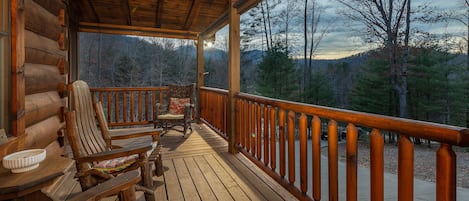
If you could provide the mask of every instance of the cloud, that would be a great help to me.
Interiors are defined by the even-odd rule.
[[[365,28],[363,24],[351,20],[339,13],[343,7],[337,1],[325,0],[317,0],[321,6],[322,10],[318,34],[327,28],[327,33],[319,45],[314,58],[329,59],[342,58],[372,49],[377,47],[376,44],[369,44],[364,41]],[[290,50],[295,57],[303,57],[304,40],[303,25],[301,2],[299,2],[299,11],[296,15],[297,19],[293,21],[289,26],[289,38]],[[464,36],[467,32],[467,27],[451,21],[451,23],[423,24],[413,23],[412,27],[437,35],[451,34],[457,36]],[[427,4],[435,8],[434,12],[444,11],[448,11],[453,13],[458,12],[465,12],[465,8],[463,0],[435,0],[431,1],[425,0],[415,0],[411,2],[415,8],[420,5]],[[257,35],[252,38],[253,47],[261,49],[264,39],[262,34]],[[223,29],[219,34],[227,34],[227,29]],[[244,14],[241,19],[249,17],[247,14]],[[283,9],[282,4],[276,9]],[[280,39],[284,34],[277,34]],[[280,30],[274,30],[274,34]]]

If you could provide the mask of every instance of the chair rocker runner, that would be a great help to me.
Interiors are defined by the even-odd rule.
[[[155,103],[154,108],[154,128],[159,127],[164,129],[162,135],[166,134],[170,129],[172,129],[183,133],[183,137],[193,132],[191,125],[192,117],[192,110],[194,107],[194,101],[193,97],[194,89],[194,84],[181,86],[175,85],[170,85],[167,94],[166,104]],[[183,126],[183,130],[175,128],[175,126]]]
[[[69,86],[72,107],[75,111],[67,113],[67,133],[77,165],[77,175],[83,190],[85,190],[114,176],[130,170],[137,169],[141,170],[142,186],[136,186],[145,191],[145,196],[146,200],[154,200],[152,173],[149,161],[161,162],[161,158],[159,154],[159,150],[160,146],[159,141],[160,130],[144,128],[114,129],[108,129],[100,103],[96,104],[96,113],[93,107],[92,99],[88,85],[84,81],[78,80]],[[144,136],[151,136],[153,141],[136,146],[120,148],[112,144],[112,140],[125,139]],[[96,114],[100,123],[101,131],[98,128],[96,122]]]

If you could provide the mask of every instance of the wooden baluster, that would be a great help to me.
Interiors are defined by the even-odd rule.
[[[337,201],[338,199],[338,153],[337,149],[338,143],[337,122],[333,120],[329,120],[328,131],[328,154],[329,184],[329,200],[332,201]]]
[[[249,145],[252,157],[253,156],[254,156],[256,152],[255,148],[256,144],[256,105],[254,102],[250,102],[249,109],[249,116],[250,114],[249,121],[249,131],[250,135],[249,140]]]
[[[123,95],[123,122],[126,123],[128,118],[127,111],[128,110],[127,105],[128,105],[127,100],[127,95],[128,91],[124,91],[122,95]]]
[[[228,102],[228,97],[224,95],[224,111],[223,109],[224,113],[223,111],[224,125],[223,123],[224,127],[224,131],[223,131],[226,137],[229,137],[227,136],[227,132],[228,128],[227,127],[228,123],[227,125],[228,120],[227,118]]]
[[[279,109],[279,153],[279,157],[280,163],[279,161],[280,175],[283,179],[286,173],[286,168],[285,145],[285,112],[283,109]]]
[[[455,201],[456,199],[456,155],[452,149],[451,145],[442,143],[436,154],[436,200]]]
[[[159,103],[162,104],[163,104],[163,91],[159,91]],[[164,91],[167,93],[167,90]],[[169,104],[168,102],[167,104]]]
[[[414,167],[413,163],[414,157],[414,147],[411,141],[408,136],[401,135],[399,140],[398,159],[398,201],[413,201],[413,191],[414,181],[413,183],[414,173],[413,175]]]
[[[256,134],[255,136],[256,130],[256,106],[255,102],[252,102],[251,105],[251,114],[250,121],[251,127],[249,135],[251,140],[251,148],[252,156],[254,157],[256,154]]]
[[[115,114],[115,123],[119,123],[119,91],[115,91],[117,92],[114,92],[114,97],[115,103],[114,101],[115,112],[114,110]]]
[[[145,91],[145,119],[147,122],[150,118],[149,117],[149,111],[151,107],[149,104],[149,91]]]
[[[130,111],[130,122],[133,122],[131,123],[135,122],[134,113],[135,107],[134,102],[135,104],[134,92],[132,91],[130,91],[130,108],[131,106]]]
[[[240,124],[239,131],[241,142],[241,147],[244,148],[245,148],[245,136],[244,132],[245,120],[245,110],[244,104],[245,106],[245,102],[244,100],[240,100]]]
[[[240,129],[241,127],[241,103],[240,99],[237,99],[236,102],[236,111],[235,109],[236,115],[236,128]],[[239,129],[238,131],[237,140],[236,144],[240,146],[241,146],[241,137],[242,139],[241,134]],[[206,109],[201,108],[204,110]],[[204,118],[206,117],[204,116],[203,116]]]
[[[108,109],[107,113],[108,121],[109,125],[111,122],[112,124],[111,119],[112,114],[111,116],[112,111],[111,109],[112,105],[111,94],[112,93],[108,91],[107,94],[107,102],[108,106],[107,104]]]
[[[257,130],[256,134],[257,146],[258,147],[257,152],[257,159],[260,160],[262,159],[262,112],[261,108],[262,109],[260,104],[258,104],[257,107]]]
[[[143,103],[142,97],[142,93],[141,91],[137,91],[138,95],[138,101],[137,105],[138,111],[138,121],[142,121],[142,101]]]
[[[381,134],[378,129],[373,129],[370,135],[370,165],[371,197],[371,201],[380,201],[384,200],[384,154],[383,156],[384,150],[384,138]]]
[[[92,100],[92,102],[93,106],[96,102],[95,99],[96,101],[96,93],[98,93],[94,91],[90,91],[91,96]]]
[[[300,188],[302,193],[306,194],[307,190],[308,183],[307,166],[307,119],[306,114],[302,113],[299,119],[299,129],[300,149]]]
[[[99,92],[99,101],[102,103],[100,104],[104,104],[103,99],[103,92]],[[104,106],[103,107],[104,109]]]
[[[156,95],[157,91],[152,91],[151,94],[152,94],[151,97],[151,104],[150,108],[152,112],[152,121],[154,121],[153,116],[154,112],[155,113],[157,112],[152,110],[154,110],[154,107],[156,103]]]
[[[219,114],[220,116],[219,98],[216,93],[215,95],[214,93],[214,102],[211,103],[213,104],[215,109],[214,112],[214,118],[212,123],[215,128],[218,129],[219,129]],[[249,106],[249,102],[248,105],[246,106]],[[247,120],[249,121],[248,117]]]
[[[271,107],[269,108],[270,112],[270,116],[269,120],[270,124],[270,159],[271,163],[270,164],[272,171],[276,172],[275,171],[276,167],[276,112],[274,108]]]
[[[251,111],[249,105],[250,104],[249,101],[246,100],[246,133],[246,150],[248,153],[251,149],[251,119]]]
[[[287,121],[288,127],[288,161],[289,181],[291,185],[294,185],[295,179],[295,114],[293,111],[289,111],[288,116],[288,123]]]
[[[267,166],[268,166],[269,162],[269,135],[268,118],[269,114],[268,110],[268,105],[264,104],[264,109],[263,113],[264,119],[263,125],[264,129],[263,133],[264,147],[264,165]]]
[[[312,169],[313,181],[312,183],[313,187],[312,191],[313,193],[313,199],[316,200],[321,200],[321,139],[320,141],[321,133],[321,121],[319,117],[315,116],[314,116],[311,123],[312,125],[312,165],[313,171]]]
[[[346,165],[347,171],[346,169],[347,177],[347,187],[346,185],[347,193],[347,201],[356,201],[357,199],[357,144],[358,136],[357,129],[354,125],[349,123],[347,127],[346,138],[347,153]]]
[[[246,146],[245,148],[248,153],[251,148],[251,133],[249,131],[249,126],[250,124],[249,119],[251,116],[249,110],[249,103],[246,99],[244,103],[245,110],[244,108],[245,112],[246,124],[245,133],[247,134],[243,137],[245,137]]]

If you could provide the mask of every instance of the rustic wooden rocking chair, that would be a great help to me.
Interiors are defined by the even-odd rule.
[[[154,111],[154,128],[158,127],[163,128],[162,136],[171,129],[184,133],[183,138],[188,134],[192,133],[191,120],[192,122],[192,110],[194,107],[193,92],[194,94],[194,84],[189,85],[180,86],[176,85],[170,85],[168,90],[166,104],[165,105],[158,103],[155,104]],[[174,128],[176,126],[181,126],[184,128],[182,130]],[[189,133],[187,132],[189,129]]]
[[[148,152],[151,152],[154,147],[150,144],[146,145],[142,145],[117,149],[112,149],[108,147],[99,133],[93,132],[85,125],[88,120],[79,117],[82,115],[77,115],[73,112],[66,112],[66,118],[67,138],[70,144],[76,164],[77,171],[76,175],[83,191],[90,189],[122,173],[140,168],[142,174],[143,184],[145,187],[138,188],[145,191],[145,197],[147,201],[154,200],[154,195],[151,168],[150,170],[148,159]],[[108,168],[103,166],[103,164],[114,163],[118,162],[122,163],[116,167]]]
[[[107,179],[112,175],[116,175],[129,170],[140,168],[142,172],[142,182],[144,187],[145,193],[146,200],[154,200],[152,173],[148,161],[161,161],[159,154],[159,139],[160,131],[154,129],[150,130],[143,128],[135,128],[122,130],[117,128],[115,131],[109,130],[103,114],[101,105],[95,105],[97,111],[93,110],[92,98],[87,83],[77,79],[69,88],[72,103],[72,107],[76,112],[76,118],[67,120],[67,131],[76,135],[75,140],[70,140],[75,158],[87,158],[77,160],[77,175],[84,190],[102,181]],[[152,136],[153,141],[138,147],[128,147],[115,149],[120,147],[112,145],[112,140],[133,138],[144,136]],[[106,160],[110,163],[118,163],[117,169],[108,170],[108,164],[103,164],[102,160]],[[101,126],[101,133],[98,129],[95,118],[96,112]],[[138,158],[129,156],[138,153]],[[76,130],[73,130],[74,126],[73,124],[78,125]],[[122,156],[126,156],[128,160],[123,160]],[[108,161],[114,158],[120,158],[113,161]],[[142,151],[146,147],[150,148],[141,152],[136,150]],[[106,157],[94,157],[96,156],[106,155]],[[74,151],[72,146],[76,146]],[[129,153],[128,155],[123,153]]]
[[[108,180],[103,183],[78,194],[67,200],[69,201],[92,201],[99,200],[102,198],[118,194],[119,200],[124,201],[135,201],[136,199],[135,188],[135,184],[140,181],[140,173],[136,170],[130,171],[116,177]]]

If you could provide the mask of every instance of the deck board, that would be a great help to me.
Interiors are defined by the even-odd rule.
[[[163,166],[164,170],[163,176],[153,178],[155,186],[155,197],[157,201],[164,200],[178,201],[181,200],[216,200],[223,201],[242,200],[240,201],[250,200],[257,201],[298,200],[288,192],[242,154],[228,154],[227,149],[228,144],[225,139],[221,137],[205,125],[199,125],[193,124],[194,132],[184,139],[181,133],[172,131],[161,137]],[[68,192],[56,192],[58,197],[65,198],[67,193],[75,193],[79,187],[78,182],[74,179],[70,179],[68,183],[61,184],[61,186],[66,188]],[[146,143],[151,142],[151,137],[138,139],[121,141],[115,144],[122,146]],[[139,201],[145,199],[141,192],[137,192]],[[103,200],[112,201],[117,200],[116,196]]]
[[[160,188],[166,188],[167,197],[171,200],[262,200],[296,200],[296,198],[278,184],[260,169],[241,154],[234,155],[227,153],[228,147],[228,142],[205,125],[195,125],[193,133],[187,137],[187,139],[182,138],[182,134],[171,131],[161,138],[162,145],[163,163],[165,167],[164,176],[157,179],[163,179],[166,184],[157,186],[157,192],[165,192]],[[179,189],[172,190],[169,188],[177,188],[170,179],[179,181]],[[194,196],[194,186],[197,191],[198,196]],[[181,195],[172,195],[174,192]],[[174,167],[177,170],[169,170]],[[182,193],[177,192],[181,189]],[[190,198],[186,195],[191,195]]]

